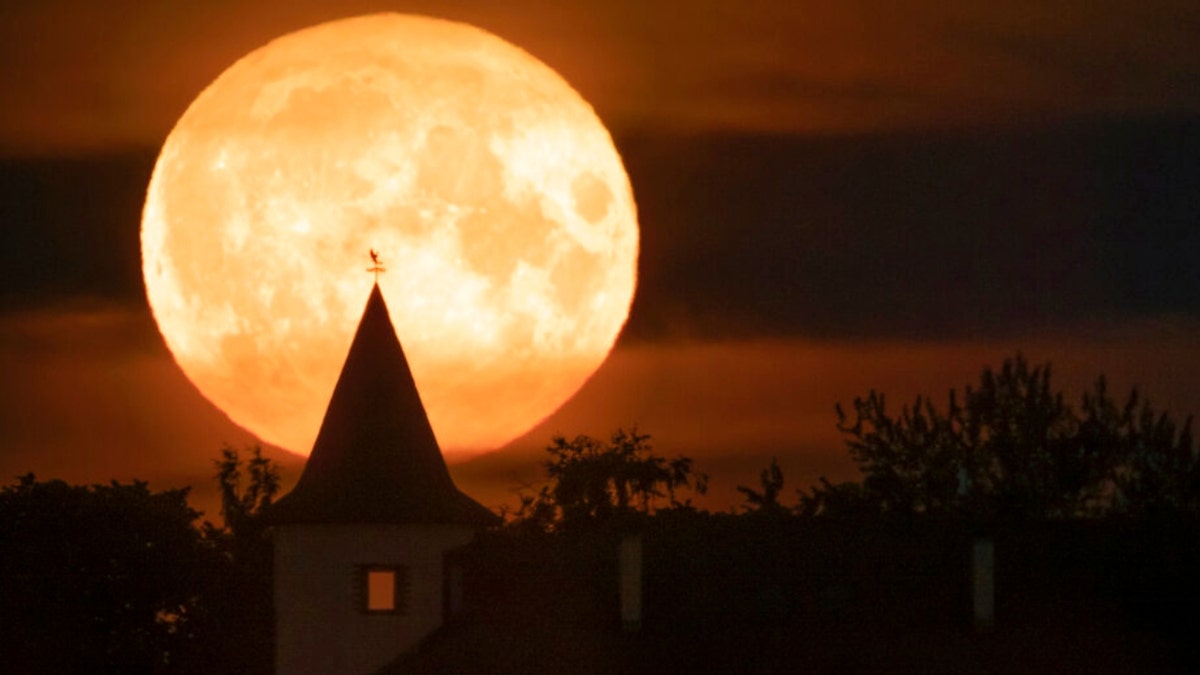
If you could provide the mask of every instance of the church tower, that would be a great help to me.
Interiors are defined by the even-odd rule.
[[[371,293],[311,453],[296,487],[272,506],[267,517],[275,527],[274,582],[276,625],[276,673],[283,674],[371,673],[413,647],[444,622],[449,594],[444,554],[471,541],[477,528],[497,521],[496,516],[456,488],[447,469],[378,285]]]

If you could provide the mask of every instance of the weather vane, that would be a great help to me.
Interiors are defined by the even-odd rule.
[[[377,284],[379,274],[386,271],[386,269],[383,265],[376,250],[370,248],[369,252],[373,265],[365,270],[374,274],[375,282]]]

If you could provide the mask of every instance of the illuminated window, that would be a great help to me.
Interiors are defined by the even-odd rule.
[[[409,590],[409,577],[407,568],[398,566],[365,566],[360,568],[360,588],[363,610],[368,613],[395,614],[403,614],[407,609]]]

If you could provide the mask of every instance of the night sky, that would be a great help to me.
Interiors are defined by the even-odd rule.
[[[1189,1],[899,3],[718,2],[434,3],[301,2],[105,3],[65,0],[0,8],[0,477],[28,472],[80,482],[144,478],[159,486],[193,484],[203,493],[222,442],[241,446],[254,441],[202,398],[173,363],[149,315],[141,280],[138,232],[142,202],[158,147],[193,97],[235,59],[278,35],[329,19],[382,10],[412,11],[471,22],[518,44],[562,73],[594,106],[613,134],[632,180],[642,231],[639,284],[628,323],[610,359],[576,397],[542,425],[500,452],[452,468],[462,487],[488,505],[500,503],[516,483],[536,479],[538,452],[555,432],[605,434],[621,425],[640,424],[663,454],[690,454],[713,477],[709,504],[723,509],[777,455],[791,489],[854,474],[834,427],[833,405],[878,387],[898,402],[919,393],[942,395],[1019,350],[1035,362],[1052,361],[1059,384],[1075,394],[1104,372],[1119,393],[1136,384],[1155,404],[1181,414],[1200,411],[1200,8]],[[279,453],[292,480],[299,464]]]

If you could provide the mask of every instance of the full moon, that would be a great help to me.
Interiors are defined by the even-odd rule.
[[[639,233],[631,186],[609,134],[590,106],[553,69],[500,38],[468,25],[425,17],[385,14],[329,22],[280,37],[235,62],[195,99],[166,139],[151,177],[142,220],[141,245],[148,300],[168,348],[193,384],[232,419],[267,442],[300,454],[309,453],[374,280],[368,252],[375,249],[387,270],[377,278],[438,440],[447,454],[463,456],[499,447],[537,424],[575,393],[605,359],[628,315],[635,284]]]

